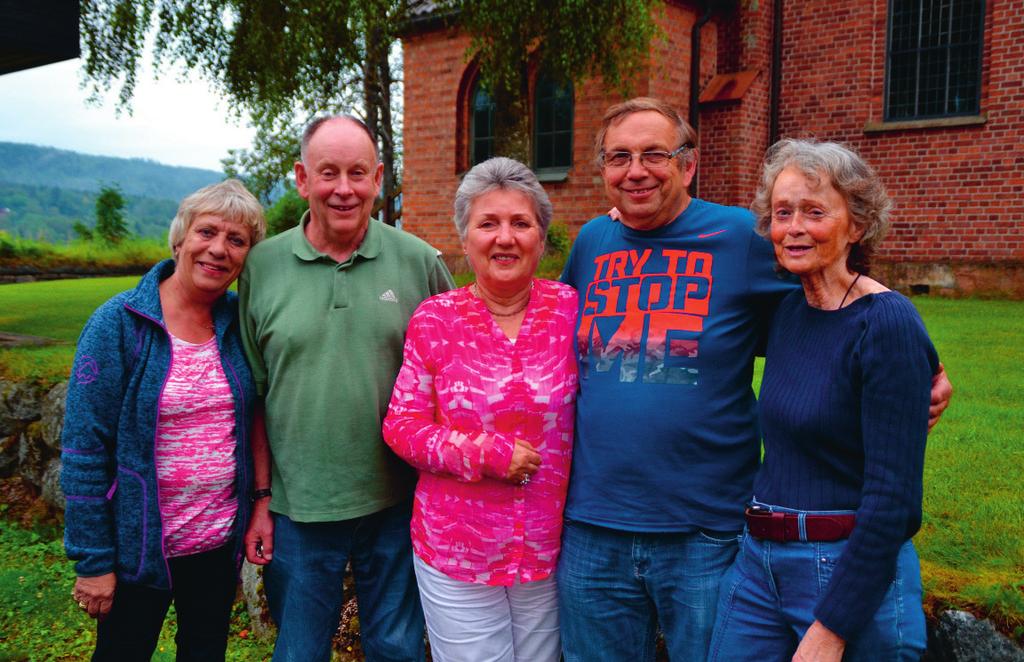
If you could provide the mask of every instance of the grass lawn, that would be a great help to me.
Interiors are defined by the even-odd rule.
[[[915,539],[921,558],[929,612],[952,604],[992,618],[1005,631],[1024,641],[1024,520],[1024,492],[1019,485],[1024,474],[1024,448],[1019,441],[1024,425],[1024,408],[1020,404],[1024,358],[1024,302],[919,298],[914,299],[957,391],[950,409],[929,438],[925,468],[923,528]],[[69,565],[63,562],[59,543],[18,538],[6,525],[0,531],[0,548],[19,552],[0,555],[0,661],[9,652],[36,650],[26,642],[59,641],[75,646],[86,624],[66,598],[71,579]],[[0,376],[36,378],[51,383],[67,374],[76,337],[83,322],[99,303],[136,283],[138,278],[104,278],[0,286],[0,331],[46,336],[65,341],[65,345],[0,350]],[[7,648],[13,638],[28,636],[19,647]],[[233,643],[231,649],[244,650],[248,642]],[[48,602],[51,590],[61,601]]]
[[[0,348],[0,378],[37,381],[48,385],[66,379],[74,354],[74,344],[86,320],[97,307],[115,294],[134,287],[140,281],[138,276],[117,277],[93,278],[0,285],[0,331],[9,333],[41,336],[57,340],[59,344],[34,347]]]
[[[0,557],[0,661],[75,661],[89,659],[95,644],[95,622],[79,609],[69,595],[75,579],[72,567],[65,557],[59,531],[42,527],[26,529],[11,521],[0,519],[0,549],[6,550]],[[249,635],[249,620],[241,602],[235,605],[229,637],[228,660],[235,662],[256,662],[270,659],[271,650],[270,644],[253,640]],[[175,655],[174,633],[176,628],[176,618],[172,606],[163,628],[153,660],[159,662],[173,662]],[[0,504],[1,511],[8,504]]]

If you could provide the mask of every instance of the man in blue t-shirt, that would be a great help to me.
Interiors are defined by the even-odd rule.
[[[577,339],[581,391],[577,403],[576,437],[558,578],[563,645],[566,662],[605,660],[653,661],[655,634],[660,623],[672,661],[704,660],[714,621],[720,577],[733,561],[759,457],[759,432],[751,380],[753,359],[778,301],[799,284],[776,276],[772,245],[754,233],[753,216],[744,209],[720,206],[690,197],[687,189],[697,169],[696,134],[671,106],[654,98],[635,98],[608,109],[597,137],[598,159],[609,201],[619,211],[620,221],[603,215],[584,225],[574,245],[561,279],[578,290],[580,305]],[[943,372],[932,388],[932,423],[948,403],[952,390]]]

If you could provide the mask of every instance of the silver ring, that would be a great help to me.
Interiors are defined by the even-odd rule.
[[[526,473],[519,483],[520,486],[524,486],[528,484],[530,481],[530,475]]]

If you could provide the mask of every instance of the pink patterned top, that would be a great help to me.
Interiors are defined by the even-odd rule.
[[[222,368],[215,336],[203,344],[189,343],[172,335],[172,363],[160,400],[155,456],[165,556],[172,557],[194,554],[217,548],[228,541],[237,509],[237,496],[235,492],[235,424],[233,395]]]
[[[420,470],[411,527],[414,550],[427,564],[455,579],[494,586],[541,580],[552,574],[557,561],[571,458],[577,377],[573,347],[577,309],[576,291],[560,283],[534,279],[531,297],[516,342],[512,343],[493,320],[484,303],[464,287],[424,300],[410,321],[401,368],[383,427],[385,440],[397,454]],[[509,466],[516,437],[531,443],[543,457],[540,469],[523,487],[503,480]]]

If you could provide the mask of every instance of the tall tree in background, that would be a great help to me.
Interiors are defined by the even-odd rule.
[[[142,60],[150,43],[156,68],[172,61],[200,74],[225,96],[235,111],[248,111],[258,132],[251,149],[233,150],[224,163],[227,174],[243,176],[251,188],[265,199],[287,174],[298,155],[298,139],[302,126],[314,115],[325,112],[348,112],[362,108],[368,125],[379,141],[385,170],[383,192],[389,195],[397,184],[398,143],[392,109],[396,84],[391,53],[405,4],[401,0],[109,0],[82,0],[81,26],[84,72],[96,96],[118,86],[119,106],[129,109]]]
[[[108,185],[101,188],[96,200],[95,208],[96,218],[96,223],[93,235],[109,243],[118,243],[130,234],[124,215],[125,200],[121,192],[116,186]]]
[[[400,59],[394,56],[397,37],[405,19],[408,0],[87,0],[81,0],[81,28],[85,75],[97,96],[119,85],[119,106],[128,109],[148,43],[157,67],[173,61],[201,74],[239,111],[247,111],[258,131],[251,149],[233,150],[223,164],[229,175],[241,175],[263,199],[285,178],[298,154],[298,136],[303,124],[316,113],[364,109],[366,122],[379,141],[385,170],[383,188],[387,196],[397,187],[400,155],[396,87],[400,80]],[[435,0],[436,11],[448,14],[473,37],[468,56],[479,58],[483,80],[495,100],[496,152],[531,161],[527,73],[534,58],[548,76],[564,83],[599,74],[606,85],[628,93],[630,78],[647,64],[649,42],[657,30],[650,11],[658,0]]]
[[[650,41],[658,33],[652,10],[662,4],[656,0],[604,0],[597,2],[578,0],[448,0],[443,4],[457,16],[457,22],[472,38],[467,56],[478,58],[482,80],[495,102],[495,153],[511,156],[529,164],[531,154],[528,99],[529,71],[532,60],[548,76],[561,83],[577,82],[595,75],[600,76],[606,88],[629,94],[631,79],[648,65]]]

